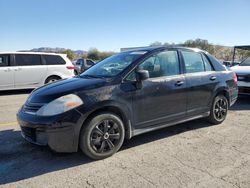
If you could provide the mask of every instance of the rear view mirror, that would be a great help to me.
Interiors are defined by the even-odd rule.
[[[140,81],[147,80],[149,77],[149,72],[146,70],[140,70],[136,71],[136,80]]]

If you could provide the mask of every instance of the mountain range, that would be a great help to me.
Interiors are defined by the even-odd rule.
[[[49,52],[60,53],[67,50],[66,48],[62,48],[56,47],[57,48],[45,47],[41,47],[37,48],[34,48],[30,50],[26,50],[28,51],[37,52]],[[82,56],[88,53],[86,52],[88,51],[81,50],[71,50],[78,56]]]

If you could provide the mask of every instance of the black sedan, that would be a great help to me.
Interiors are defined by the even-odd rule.
[[[18,112],[17,117],[23,137],[30,142],[40,145],[47,145],[53,150],[60,152],[75,152],[80,148],[85,154],[94,159],[101,159],[111,156],[120,149],[124,140],[143,133],[180,123],[199,118],[205,118],[213,124],[219,124],[225,120],[229,106],[235,103],[238,95],[237,78],[235,74],[227,69],[211,55],[204,51],[196,49],[177,47],[149,47],[120,53],[103,60],[80,75],[71,79],[58,81],[39,88],[33,91],[25,103]]]

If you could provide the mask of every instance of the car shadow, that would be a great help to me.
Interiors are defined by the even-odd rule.
[[[79,151],[75,153],[64,154],[59,154],[52,151],[47,147],[40,147],[29,143],[24,140],[21,136],[18,130],[9,129],[0,131],[0,185],[15,182],[26,179],[34,177],[48,173],[73,167],[90,163],[95,161],[88,158],[83,153]],[[125,142],[120,150],[127,150],[134,147],[176,135],[181,134],[187,131],[190,131],[208,127],[213,125],[208,123],[203,119],[200,119],[180,124],[144,134],[134,137],[130,140]],[[232,110],[248,110],[250,109],[249,105],[250,99],[241,99],[241,97],[231,109]]]
[[[27,142],[21,137],[20,131],[10,130],[4,130],[0,132],[0,185],[10,183],[29,178],[37,176],[51,172],[76,166],[81,165],[88,163],[92,161],[81,153],[81,152],[65,154],[56,153],[52,151],[47,147],[43,147],[34,145]]]
[[[13,95],[29,94],[31,93],[33,89],[23,89],[19,90],[10,90],[0,91],[0,96]]]
[[[229,110],[236,111],[246,110],[250,110],[250,96],[246,96],[240,95],[237,100],[235,104],[231,107],[230,108]]]
[[[64,153],[56,153],[52,151],[47,147],[42,147],[31,144],[27,142],[20,136],[20,131],[15,130],[6,130],[0,131],[0,185],[14,182],[30,178],[51,172],[61,170],[80,165],[83,165],[92,162],[96,162],[87,157],[80,151],[73,153],[66,154]],[[166,128],[148,133],[135,137],[128,141],[127,140],[120,150],[126,150],[133,147],[168,137],[188,131],[205,127],[209,126],[211,125],[202,120],[196,120],[184,124],[180,124],[176,126]]]

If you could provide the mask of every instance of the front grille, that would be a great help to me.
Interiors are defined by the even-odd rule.
[[[36,130],[34,128],[26,127],[21,127],[21,130],[24,136],[29,139],[33,141],[34,142],[36,142]]]
[[[28,113],[36,113],[44,104],[35,103],[33,104],[29,103],[31,104],[25,104],[23,108],[24,111]]]

